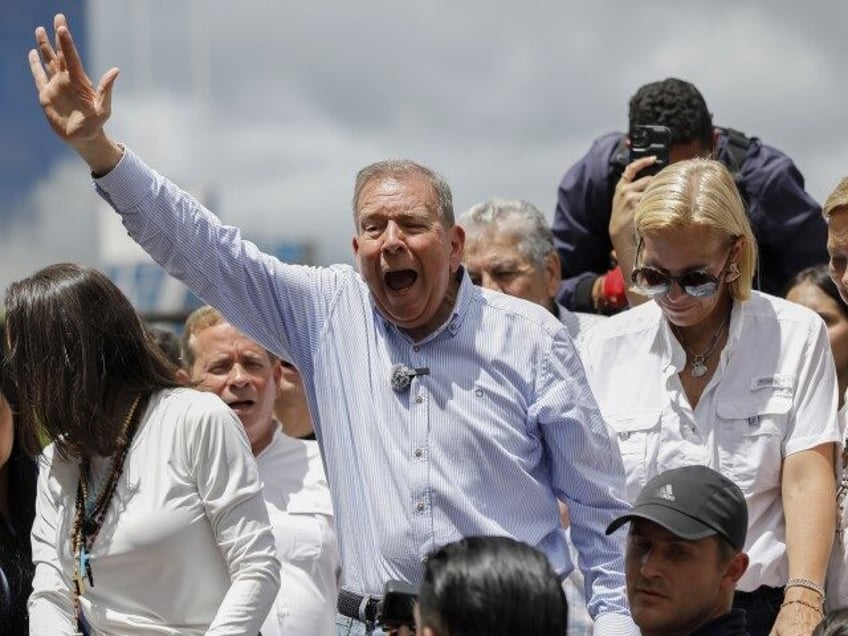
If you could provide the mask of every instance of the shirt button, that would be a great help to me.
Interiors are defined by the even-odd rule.
[[[418,345],[413,346],[413,352],[419,352],[420,350],[420,346]]]
[[[425,505],[423,502],[419,502],[416,506],[417,511],[422,512],[420,511],[424,511],[425,507]]]
[[[415,396],[415,402],[420,404],[421,403],[425,400],[424,399],[420,394]]]
[[[420,449],[416,449],[414,453],[416,458],[421,458],[423,455],[423,451]]]

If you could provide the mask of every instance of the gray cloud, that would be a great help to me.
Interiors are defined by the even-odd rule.
[[[388,156],[411,157],[442,171],[452,183],[458,210],[495,195],[528,199],[550,216],[560,176],[600,133],[625,126],[627,100],[640,84],[675,74],[701,87],[718,123],[735,126],[789,152],[806,176],[809,189],[820,200],[846,171],[844,111],[848,89],[842,80],[842,32],[848,21],[848,5],[835,1],[802,6],[792,2],[594,3],[554,0],[525,3],[498,1],[403,3],[375,0],[302,3],[134,0],[133,4],[91,0],[89,26],[93,77],[115,64],[121,68],[110,131],[180,184],[213,195],[216,210],[226,221],[242,226],[248,236],[290,238],[314,242],[319,262],[350,261],[349,197],[357,168]],[[34,251],[53,256],[53,213],[44,212],[42,225],[30,232]],[[52,189],[70,188],[65,174],[45,176]],[[74,188],[87,179],[79,168]]]

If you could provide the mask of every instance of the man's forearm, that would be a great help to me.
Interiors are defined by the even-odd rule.
[[[76,151],[88,165],[92,173],[97,177],[101,177],[109,173],[118,163],[122,157],[124,152],[123,148],[108,136],[104,130],[93,139],[75,143],[73,146]]]

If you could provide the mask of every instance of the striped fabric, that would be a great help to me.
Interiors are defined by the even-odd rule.
[[[567,332],[555,317],[539,306],[475,287],[464,273],[453,316],[437,331],[418,343],[377,314],[365,283],[349,265],[320,268],[282,264],[242,238],[237,228],[225,226],[189,196],[127,152],[120,164],[97,184],[98,190],[121,214],[129,233],[153,258],[246,333],[278,355],[295,363],[302,373],[333,496],[343,569],[343,587],[359,593],[380,594],[387,579],[420,580],[424,556],[439,546],[468,535],[508,535],[540,548],[562,576],[572,569],[558,514],[557,497],[569,504],[573,535],[593,596],[588,604],[592,615],[610,613],[618,634],[628,633],[623,573],[623,533],[605,537],[605,526],[628,507],[622,501],[623,473],[621,458],[587,386],[581,364]],[[406,391],[395,392],[390,385],[391,369],[397,364],[429,368],[429,375],[415,377]]]

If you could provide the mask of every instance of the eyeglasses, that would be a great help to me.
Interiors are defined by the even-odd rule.
[[[654,298],[666,295],[670,290],[672,283],[676,282],[685,293],[693,297],[702,298],[714,295],[718,290],[721,280],[707,271],[700,269],[688,270],[677,276],[672,275],[664,270],[650,266],[643,266],[633,270],[631,277],[632,282],[643,295]]]

